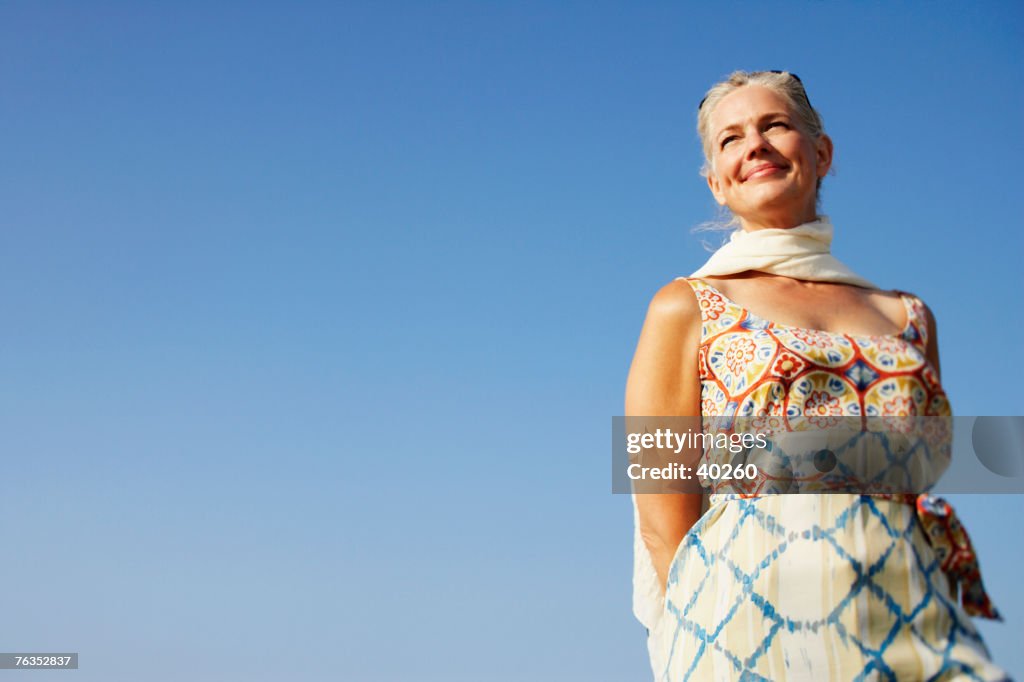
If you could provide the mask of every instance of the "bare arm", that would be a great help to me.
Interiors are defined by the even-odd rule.
[[[691,287],[684,281],[674,281],[662,288],[652,299],[632,363],[627,383],[625,409],[625,416],[700,416],[700,384],[698,364],[698,351],[701,329],[700,309]],[[702,494],[636,494],[641,537],[650,554],[662,591],[665,587],[672,558],[685,534],[701,515]]]

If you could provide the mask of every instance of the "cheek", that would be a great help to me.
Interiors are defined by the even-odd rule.
[[[817,164],[816,153],[814,146],[808,143],[801,146],[800,150],[802,166],[812,171],[815,169]]]
[[[727,153],[722,153],[713,157],[713,161],[712,168],[718,178],[724,182],[730,182],[736,165],[735,160],[730,157]]]

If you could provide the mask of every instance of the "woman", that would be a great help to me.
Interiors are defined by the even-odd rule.
[[[709,91],[699,108],[698,129],[705,151],[707,184],[717,202],[731,211],[739,230],[698,272],[664,286],[651,301],[630,372],[626,395],[626,416],[753,416],[789,421],[807,415],[951,415],[940,381],[935,319],[921,300],[903,291],[881,291],[828,254],[833,226],[817,212],[819,185],[831,167],[833,147],[797,76],[783,72],[735,73]],[[635,495],[634,611],[648,630],[648,647],[656,680],[1001,680],[1009,677],[992,662],[968,615],[998,616],[983,591],[972,551],[948,504],[932,497],[832,494],[743,496],[726,494]],[[955,538],[946,548],[938,537]]]

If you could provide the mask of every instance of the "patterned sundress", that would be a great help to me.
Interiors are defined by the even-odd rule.
[[[746,496],[719,493],[710,495],[710,507],[683,539],[670,566],[666,595],[662,601],[649,555],[637,532],[635,543],[634,612],[648,630],[648,646],[655,680],[663,682],[690,680],[806,680],[814,682],[868,680],[1009,680],[1008,675],[993,663],[968,614],[998,617],[982,588],[970,544],[948,505],[938,498],[919,496],[918,502],[855,494],[817,494]],[[777,324],[753,315],[702,279],[684,278],[694,290],[701,308],[702,328],[699,356],[702,416],[867,415],[951,415],[950,404],[925,354],[928,333],[923,303],[910,293],[898,292],[907,310],[907,324],[898,335],[876,336],[841,334]],[[962,607],[955,595],[957,579],[964,594]]]

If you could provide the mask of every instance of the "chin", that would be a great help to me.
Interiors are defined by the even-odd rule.
[[[802,205],[798,205],[781,197],[780,198],[768,199],[749,205],[745,213],[752,220],[756,221],[758,217],[776,217],[780,215],[792,215],[797,216],[803,214]]]
[[[809,202],[802,193],[797,196],[783,189],[779,191],[766,191],[752,197],[745,212],[752,221],[757,222],[758,216],[775,218],[788,215],[799,222],[805,222],[801,219],[805,214],[809,205],[813,208],[814,203],[812,198]]]

